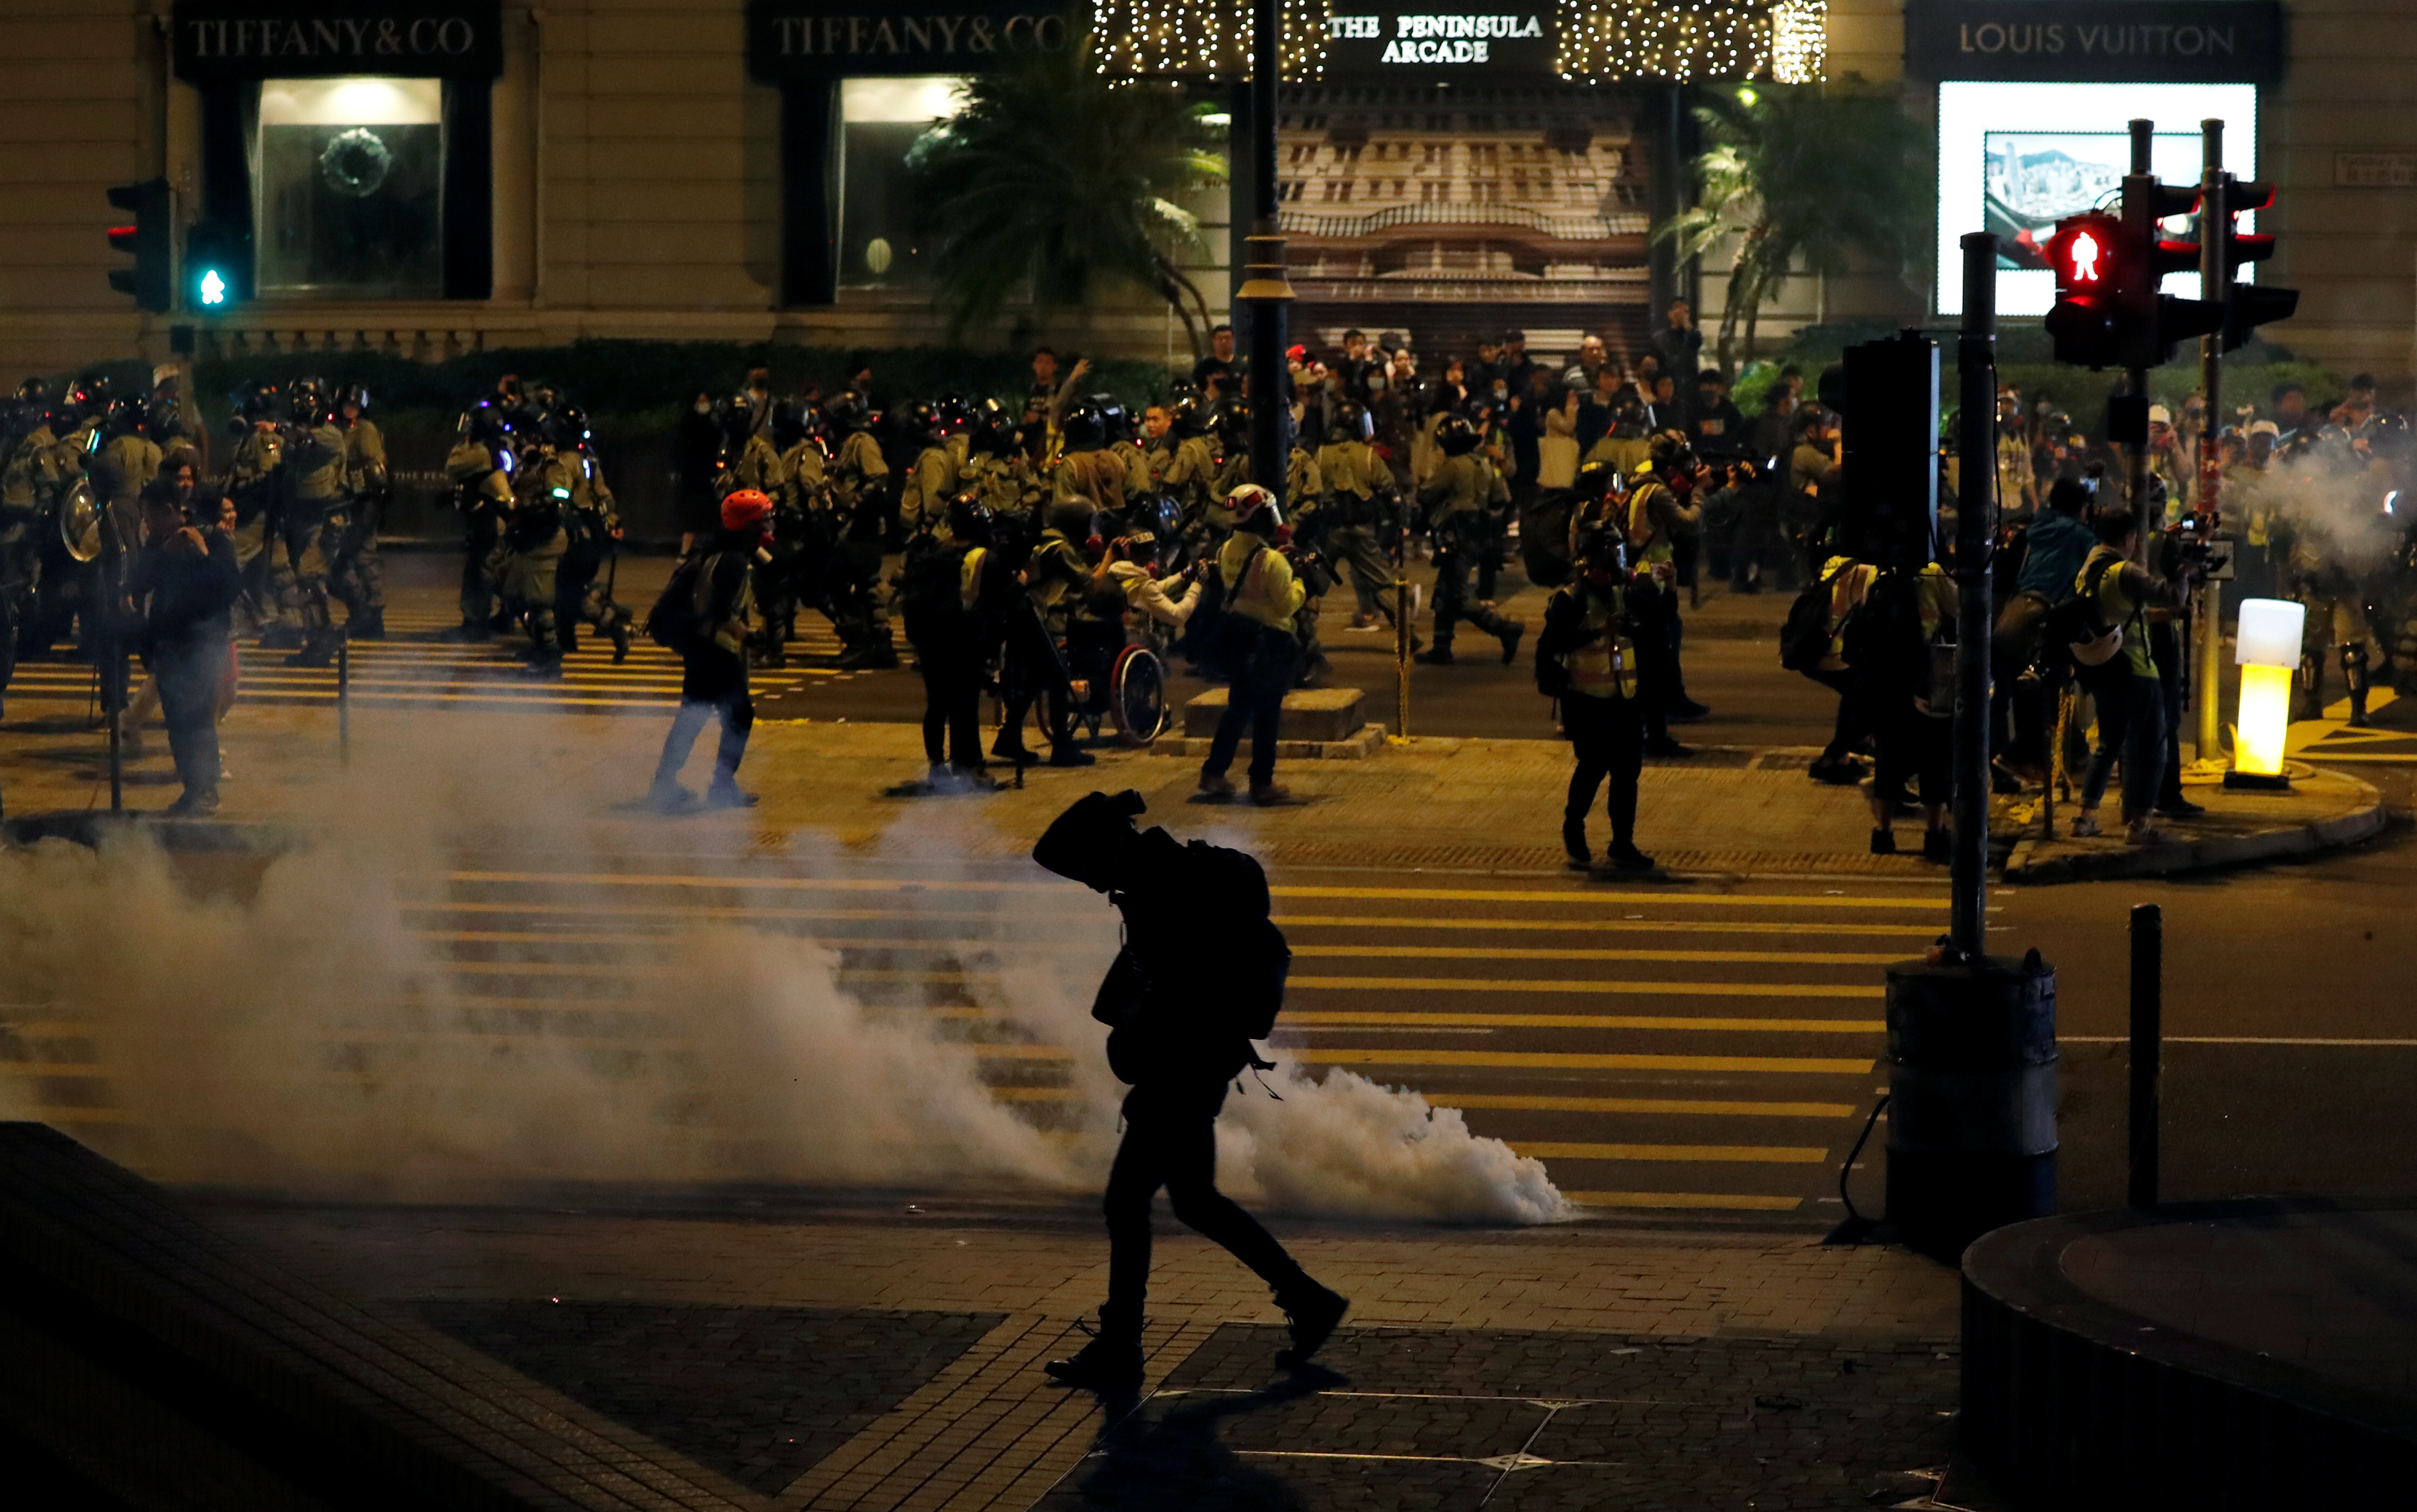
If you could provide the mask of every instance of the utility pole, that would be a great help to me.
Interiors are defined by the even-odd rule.
[[[2200,212],[2201,300],[2223,306],[2228,301],[2232,270],[2226,234],[2231,223],[2227,201],[2230,176],[2222,168],[2223,120],[2202,120],[2203,159]],[[2219,763],[2221,732],[2219,715],[2221,582],[2212,577],[2202,582],[2194,613],[2195,632],[2192,691],[2195,705],[2197,753],[2199,764]],[[2203,428],[2197,444],[2197,487],[2195,508],[2211,536],[2220,522],[2221,450],[2221,361],[2227,335],[2220,329],[2200,337],[2200,377],[2205,407]]]
[[[1984,232],[1965,234],[1963,325],[1958,344],[1960,457],[1954,577],[1959,596],[1956,710],[1953,724],[1953,845],[1951,873],[1953,942],[1969,958],[1978,961],[1986,955],[1985,907],[1989,807],[1992,789],[1989,766],[1990,652],[1994,617],[1990,559],[1997,523],[1996,476],[1995,310],[1997,238]]]
[[[2141,522],[2143,537],[2152,537],[2161,523],[2148,521],[2148,411],[2151,403],[2147,366],[2135,365],[2128,368],[2128,391],[2131,402],[2120,425],[2110,424],[2110,440],[2123,445],[2126,462],[2126,497],[2136,519]],[[2136,118],[2130,120],[2131,174],[2137,179],[2151,174],[2152,120]],[[2151,271],[2150,305],[2154,306],[2154,273]],[[2152,224],[2146,234],[2152,240],[2155,234]]]
[[[1295,297],[1285,275],[1285,241],[1279,232],[1280,186],[1277,172],[1277,141],[1280,23],[1279,0],[1254,0],[1253,70],[1251,83],[1251,142],[1254,215],[1252,234],[1246,238],[1246,277],[1236,296],[1250,310],[1251,415],[1252,480],[1284,503],[1290,443],[1289,399],[1285,357],[1287,304]]]

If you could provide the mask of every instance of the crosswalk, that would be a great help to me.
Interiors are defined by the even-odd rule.
[[[2349,726],[2350,702],[2345,697],[2323,709],[2321,718],[2295,721],[2289,728],[2286,749],[2291,757],[2319,764],[2384,765],[2417,764],[2417,730],[2393,727],[2396,720],[2360,729]],[[2370,717],[2379,716],[2397,702],[2397,694],[2393,688],[2378,687],[2370,692],[2368,706]]]
[[[487,643],[454,643],[436,639],[459,621],[448,613],[395,607],[387,612],[388,638],[351,644],[342,693],[357,704],[418,710],[474,709],[592,713],[656,712],[677,703],[681,676],[680,658],[638,637],[625,663],[614,664],[610,643],[585,630],[560,678],[535,679],[523,671],[526,638],[500,635]],[[248,643],[240,648],[240,699],[247,703],[326,707],[339,699],[338,670],[286,667],[285,653],[263,651]],[[758,697],[769,698],[874,674],[839,670],[840,638],[819,616],[805,615],[784,667],[757,670],[752,680]],[[98,704],[93,666],[74,659],[23,662],[7,690],[8,698],[49,704]]]
[[[1278,874],[1276,915],[1295,948],[1295,974],[1271,1052],[1320,1074],[1345,1068],[1461,1111],[1471,1128],[1539,1159],[1581,1208],[1834,1220],[1838,1169],[1878,1090],[1886,963],[1919,954],[1941,930],[1947,896],[1938,886],[1762,885],[1731,893],[1589,885],[1371,886],[1362,873]],[[975,1065],[993,1096],[1041,1129],[1069,1130],[1094,1117],[1079,1090],[1075,1055],[996,1007],[1001,972],[1058,970],[1085,1001],[1102,956],[1097,899],[1014,866],[962,867],[946,875],[872,866],[831,877],[767,858],[662,871],[462,869],[419,879],[404,891],[404,922],[444,983],[442,1014],[335,1034],[326,1062],[360,1078],[407,1074],[415,1038],[555,1043],[660,1066],[698,1030],[683,952],[704,928],[736,928],[812,939],[835,953],[839,987],[874,1013],[910,1016]],[[0,1034],[0,1072],[35,1080],[62,1126],[142,1122],[147,1111],[113,1102],[88,1025],[20,1023]],[[1877,1197],[1877,1151],[1857,1187]],[[710,1100],[710,1086],[665,1089]]]

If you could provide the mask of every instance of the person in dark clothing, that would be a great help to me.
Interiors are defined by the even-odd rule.
[[[988,776],[980,744],[980,703],[983,670],[1000,639],[1000,627],[1023,593],[1015,573],[993,548],[994,525],[990,512],[970,496],[960,496],[948,506],[948,543],[922,538],[910,547],[906,627],[927,694],[921,732],[930,772],[921,791],[937,794],[995,791],[998,784]],[[935,552],[928,562],[918,563],[920,552]],[[927,588],[920,581],[927,572],[932,579]]]
[[[657,809],[672,812],[693,804],[697,796],[677,779],[706,724],[719,718],[721,730],[712,779],[703,802],[709,808],[749,808],[758,800],[737,786],[736,774],[744,755],[753,719],[745,647],[748,624],[753,605],[752,574],[756,559],[769,547],[772,509],[770,498],[757,490],[737,490],[720,504],[722,531],[702,548],[706,554],[694,586],[697,632],[683,650],[682,700],[666,738],[649,796]]]
[[[1549,599],[1537,648],[1540,687],[1559,701],[1562,729],[1572,743],[1576,762],[1568,788],[1563,819],[1563,839],[1572,869],[1592,869],[1585,824],[1596,794],[1608,780],[1607,809],[1612,835],[1605,860],[1617,871],[1649,871],[1655,863],[1633,843],[1645,733],[1637,679],[1637,650],[1626,633],[1626,554],[1616,527],[1603,525],[1577,544],[1571,580]]]
[[[147,546],[137,565],[132,597],[144,607],[144,643],[149,666],[157,678],[172,756],[184,791],[163,812],[177,817],[205,817],[218,809],[220,765],[217,729],[218,697],[229,653],[232,608],[242,589],[235,544],[220,530],[189,523],[173,484],[155,484],[144,497]]]
[[[1123,916],[1124,945],[1098,994],[1093,1014],[1111,1027],[1107,1049],[1111,1067],[1131,1088],[1122,1105],[1126,1131],[1111,1170],[1103,1203],[1111,1245],[1108,1293],[1096,1336],[1076,1354],[1045,1367],[1060,1383],[1104,1391],[1131,1390],[1142,1381],[1141,1336],[1151,1250],[1151,1206],[1163,1186],[1179,1220],[1230,1251],[1269,1286],[1289,1324],[1291,1343],[1278,1363],[1298,1367],[1322,1347],[1348,1308],[1348,1300],[1314,1280],[1265,1229],[1214,1186],[1215,1123],[1231,1081],[1246,1067],[1262,1064],[1222,994],[1236,989],[1221,967],[1283,948],[1269,918],[1265,875],[1251,856],[1199,841],[1180,845],[1161,827],[1138,832],[1132,822],[1146,807],[1137,792],[1094,793],[1077,801],[1054,822],[1031,853],[1040,866],[1108,896]]]
[[[689,411],[681,416],[674,440],[675,515],[681,531],[683,551],[691,549],[696,541],[711,533],[716,509],[715,482],[720,470],[723,435],[709,394],[698,393]]]

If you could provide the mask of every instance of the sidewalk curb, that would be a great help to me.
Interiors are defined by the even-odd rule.
[[[2169,876],[2263,862],[2340,849],[2370,839],[2388,826],[2388,813],[2379,792],[2371,784],[2335,772],[2322,775],[2354,789],[2354,806],[2296,824],[2151,849],[2104,850],[2042,856],[2043,839],[2029,834],[2016,844],[2002,873],[2008,883],[2040,885],[2144,876]]]

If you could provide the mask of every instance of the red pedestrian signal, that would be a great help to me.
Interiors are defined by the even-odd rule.
[[[2127,269],[2123,255],[2122,222],[2111,215],[2094,212],[2063,219],[2047,243],[2048,261],[2057,280],[2057,301],[2045,320],[2057,362],[2096,368],[2113,366],[2119,358],[2118,329]]]

